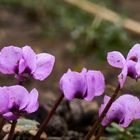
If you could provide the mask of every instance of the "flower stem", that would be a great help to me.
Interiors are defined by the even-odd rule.
[[[101,126],[101,129],[100,127],[99,132],[95,138],[95,140],[99,140],[99,139],[103,134],[106,127],[107,126]]]
[[[1,132],[3,127],[6,122],[6,120],[2,117],[1,116],[0,128],[0,134]]]
[[[45,119],[43,123],[41,125],[38,131],[33,140],[39,140],[40,137],[42,133],[47,126],[49,122],[56,110],[59,105],[63,99],[64,97],[63,93],[58,99],[52,109],[49,114]]]
[[[10,132],[8,138],[8,140],[13,140],[15,127],[16,127],[17,120],[13,120],[11,126]]]
[[[118,84],[117,88],[116,88],[114,93],[107,104],[105,108],[98,119],[97,119],[91,128],[88,133],[85,137],[84,140],[90,140],[91,136],[94,134],[95,134],[97,128],[104,118],[109,109],[116,98],[118,94],[120,89],[120,85]]]

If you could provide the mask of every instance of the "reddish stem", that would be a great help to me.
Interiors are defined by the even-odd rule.
[[[14,135],[14,131],[16,126],[17,121],[15,120],[13,120],[11,126],[10,132],[8,138],[8,140],[13,140]]]
[[[101,126],[100,130],[99,131],[99,132],[95,138],[95,140],[99,140],[100,138],[103,134],[106,127],[107,126]]]
[[[59,105],[63,99],[64,97],[63,93],[58,99],[52,109],[49,114],[45,119],[43,123],[41,125],[38,131],[33,140],[39,140],[40,137],[42,133],[47,126],[49,122],[56,110]]]
[[[6,122],[6,120],[2,117],[1,116],[0,128],[0,134],[1,132],[3,127]]]
[[[85,137],[84,140],[90,140],[91,136],[94,134],[95,134],[97,128],[104,118],[105,116],[112,104],[115,100],[118,94],[120,89],[120,85],[118,84],[117,88],[116,88],[114,93],[107,104],[100,116],[95,122],[91,128],[88,133]]]

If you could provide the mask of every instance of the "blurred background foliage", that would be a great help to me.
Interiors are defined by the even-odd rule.
[[[120,23],[115,24],[109,23],[97,17],[94,17],[78,8],[63,2],[63,0],[19,0],[0,0],[0,4],[6,6],[18,8],[22,8],[26,9],[26,13],[30,20],[31,19],[41,23],[40,24],[42,29],[42,34],[43,36],[47,36],[49,38],[66,38],[66,36],[70,37],[75,44],[75,46],[69,49],[69,52],[73,55],[71,56],[78,57],[83,56],[85,57],[93,54],[93,53],[101,59],[99,60],[104,60],[107,52],[113,50],[118,50],[116,49],[123,51],[124,53],[127,52],[134,42],[136,42],[136,39],[132,38],[134,37],[122,29],[121,25],[118,24]],[[96,2],[102,5],[106,5],[108,7],[113,9],[114,10],[118,11],[115,4],[114,5],[113,0],[99,1],[95,0],[91,0],[91,1]],[[122,14],[123,17],[126,14]]]
[[[111,135],[109,138],[106,139],[110,140],[139,140],[140,138],[140,121],[138,121],[134,122],[130,127],[124,129],[124,128],[119,127],[116,123],[112,123],[111,126],[107,127],[106,131],[107,133],[107,134]],[[104,140],[107,138],[103,138],[103,140]]]

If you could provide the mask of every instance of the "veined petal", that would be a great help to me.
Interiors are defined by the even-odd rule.
[[[108,112],[107,113],[106,117],[103,119],[102,124],[103,125],[105,126],[111,123],[111,122],[115,122],[119,124],[119,126],[122,122],[125,116],[123,115],[125,114],[123,108],[124,107],[120,104],[117,103],[113,104],[112,105]]]
[[[116,51],[111,51],[113,52],[109,52],[107,55],[107,60],[110,65],[114,67],[120,68],[124,68],[123,67],[126,61],[124,57],[120,52]]]
[[[120,96],[119,98],[114,101],[106,115],[107,116],[103,119],[102,124],[102,125],[106,126],[112,122],[114,121],[118,123],[120,125],[118,126],[124,127],[124,128],[129,126],[129,125],[133,120],[138,119],[140,118],[140,110],[138,106],[140,106],[140,102],[138,98],[135,96],[127,94]],[[99,110],[99,115],[103,111],[105,107],[108,102],[108,100],[104,101],[104,102],[101,106]]]
[[[36,60],[37,64],[35,71],[33,72],[33,76],[34,78],[39,80],[43,80],[49,76],[52,71],[54,65],[55,59],[56,58],[52,55],[45,53],[41,53],[37,55],[37,62]]]
[[[123,108],[125,114],[123,115],[125,115],[123,120],[122,123],[118,124],[122,127],[128,127],[131,122],[136,119],[140,119],[140,109],[137,107],[140,106],[140,100],[135,96],[128,94],[127,94],[120,96],[116,101],[117,103],[122,104]]]

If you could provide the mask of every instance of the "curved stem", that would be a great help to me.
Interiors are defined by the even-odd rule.
[[[99,132],[95,138],[95,140],[99,140],[100,138],[103,134],[106,127],[107,126],[101,126],[101,129],[100,127]]]
[[[0,134],[1,132],[3,127],[6,122],[6,120],[2,117],[1,116],[0,128]]]
[[[17,121],[15,120],[13,120],[11,126],[10,132],[8,138],[8,140],[13,140],[14,135],[14,131],[16,126]]]
[[[94,133],[95,135],[95,132],[97,128],[102,121],[109,109],[116,98],[118,94],[120,89],[120,85],[118,84],[117,88],[116,88],[114,93],[107,104],[100,116],[95,122],[91,128],[88,133],[85,137],[84,140],[90,140],[91,137]]]
[[[56,110],[59,105],[63,99],[64,97],[63,93],[58,99],[52,109],[49,114],[45,119],[43,123],[41,125],[38,131],[33,140],[39,140],[40,137],[42,133],[47,126],[49,122]]]

